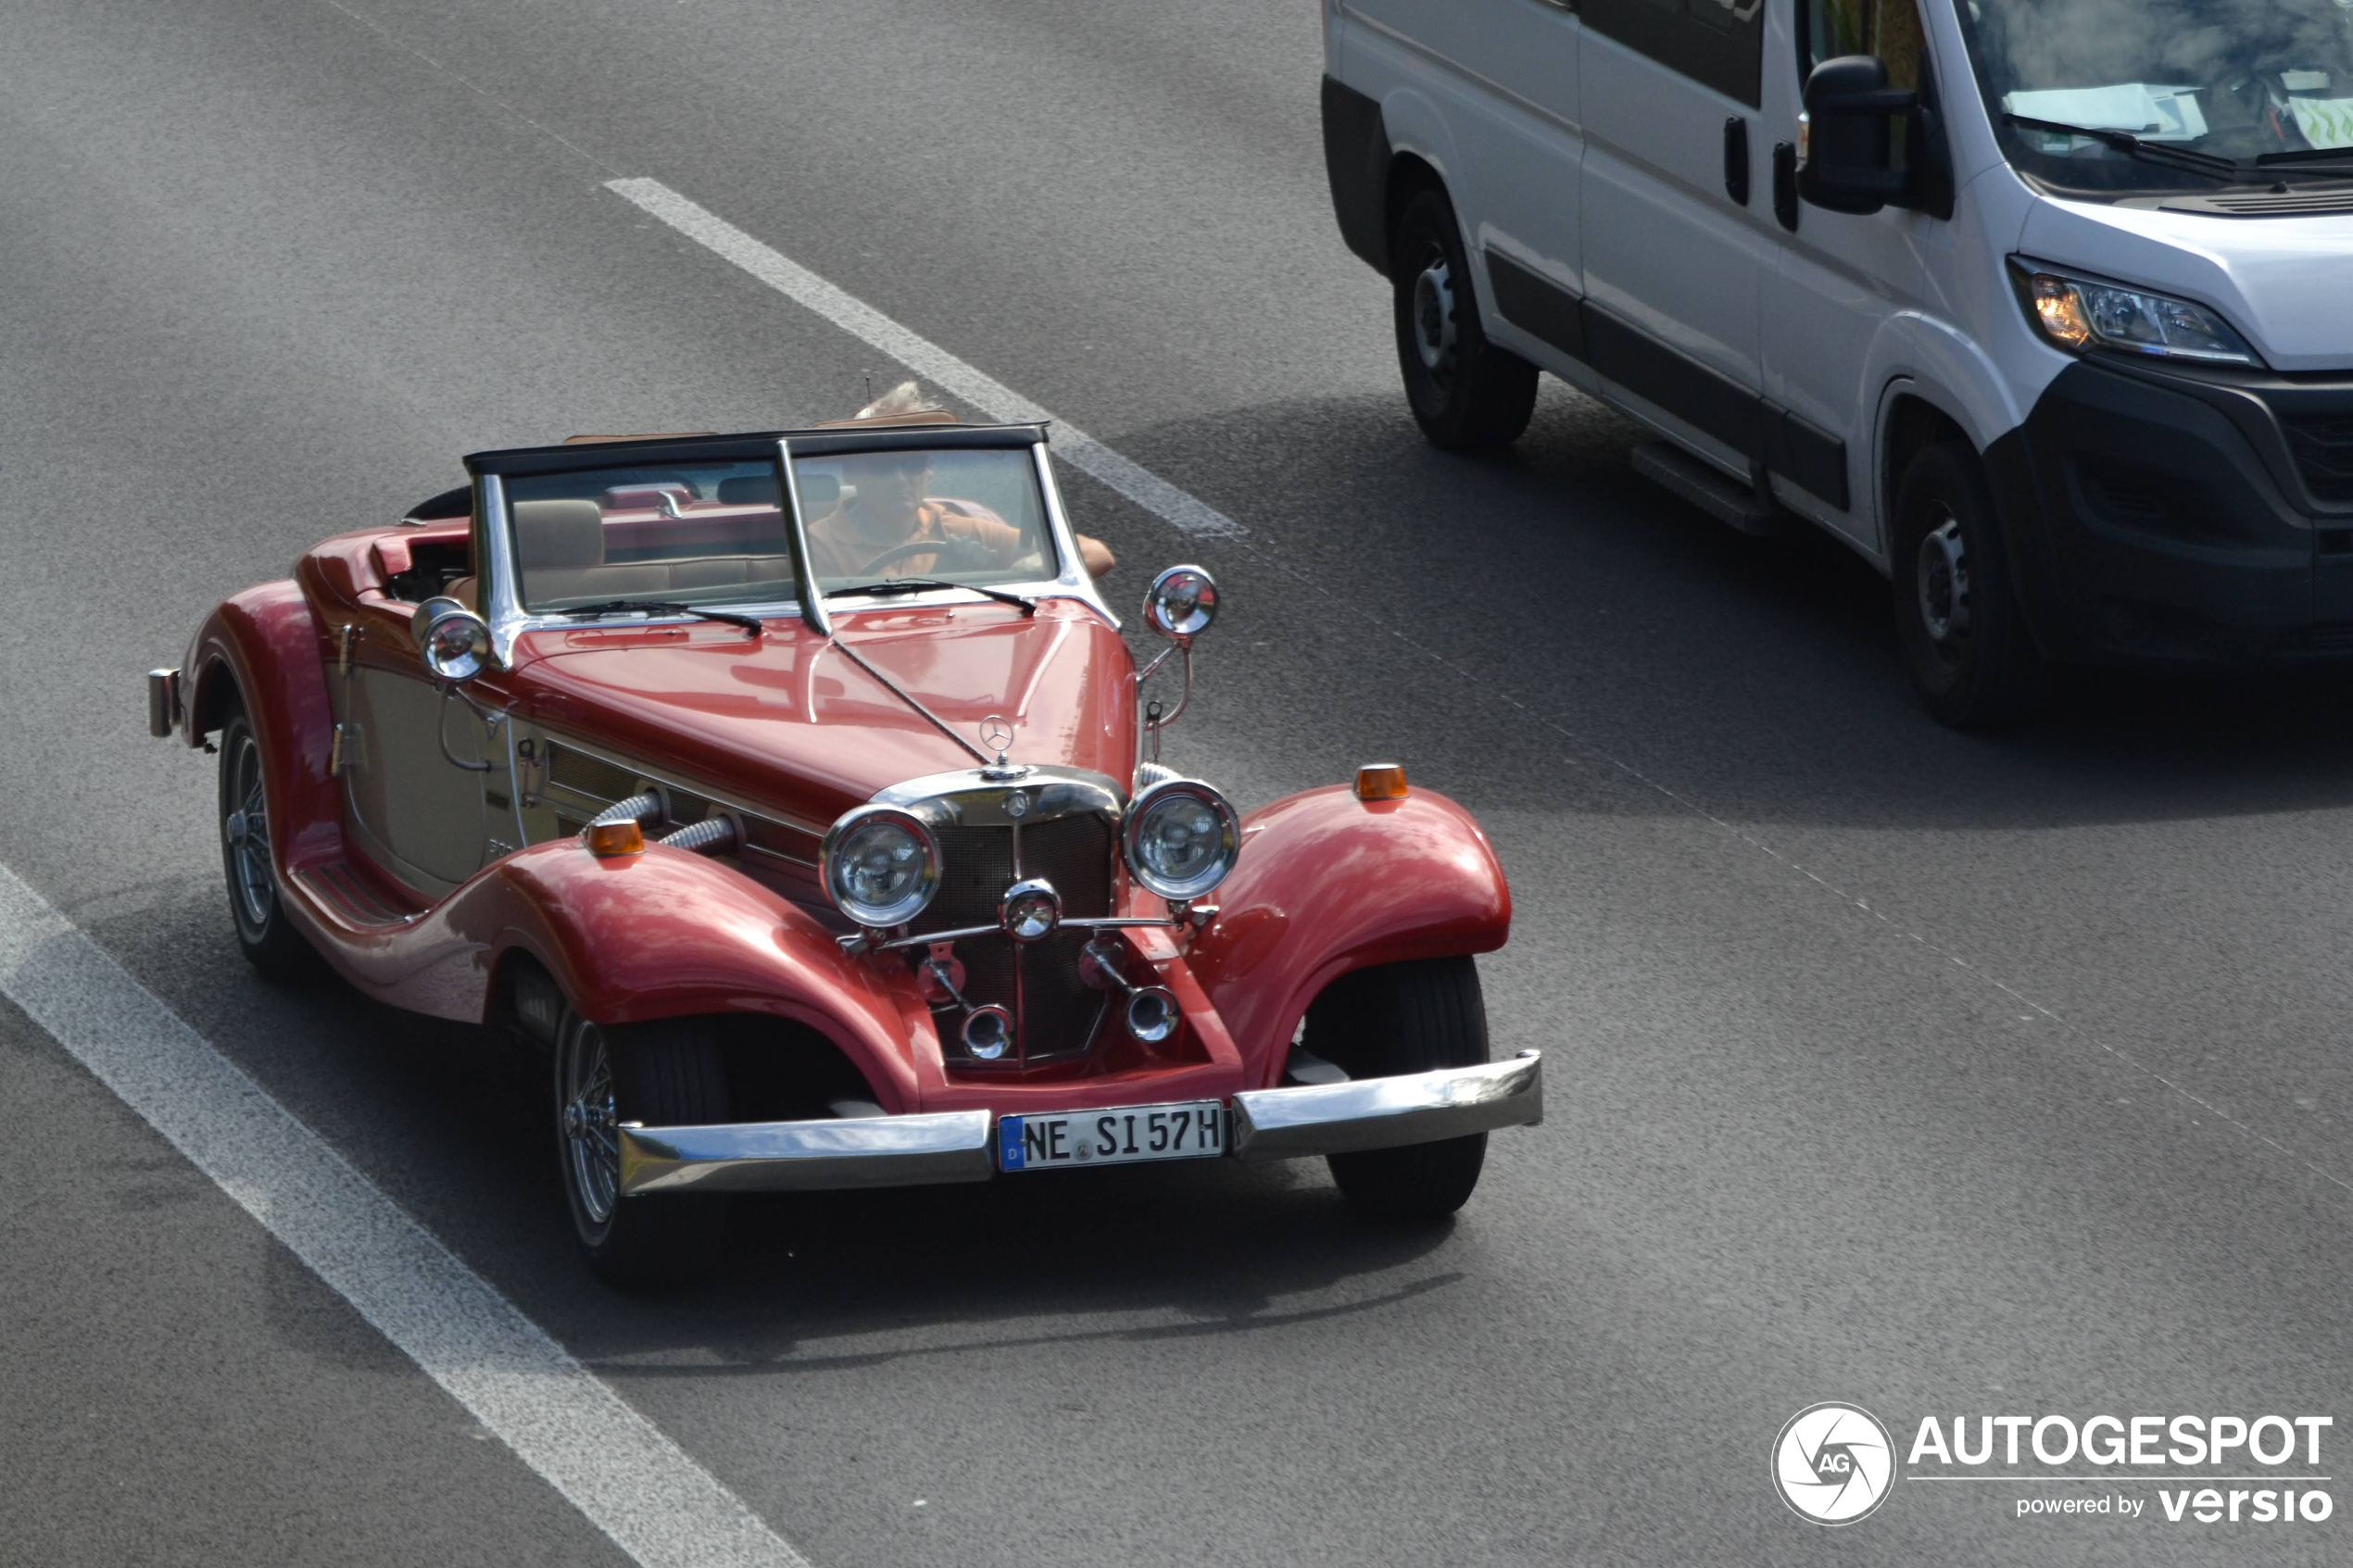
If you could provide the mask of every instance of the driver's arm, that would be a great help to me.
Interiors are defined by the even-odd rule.
[[[988,549],[1000,564],[1010,564],[1022,551],[1025,543],[1021,529],[992,515],[985,516],[936,501],[929,504],[937,509],[932,521],[940,536],[969,541]],[[1101,541],[1077,533],[1075,539],[1090,577],[1101,579],[1115,567],[1115,557]]]

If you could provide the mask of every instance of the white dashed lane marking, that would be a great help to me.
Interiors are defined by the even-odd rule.
[[[610,1537],[645,1568],[808,1568],[806,1562],[744,1503],[171,1010],[12,872],[0,866],[0,995],[5,995]]]
[[[1011,389],[689,199],[649,178],[607,181],[606,187],[818,316],[882,352],[992,419],[1011,423],[1052,421],[1051,444],[1056,458],[1080,470],[1185,533],[1202,536],[1239,536],[1246,532],[1241,525]]]

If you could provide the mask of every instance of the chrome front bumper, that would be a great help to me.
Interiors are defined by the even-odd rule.
[[[648,1128],[625,1123],[620,1128],[620,1193],[824,1190],[981,1182],[995,1174],[991,1113],[975,1110],[854,1119]],[[1244,1160],[1271,1160],[1429,1142],[1541,1122],[1541,1055],[1527,1050],[1506,1061],[1386,1078],[1237,1093],[1232,1099],[1228,1151]]]
[[[1318,1085],[1239,1092],[1233,1097],[1230,1145],[1235,1157],[1246,1160],[1266,1160],[1374,1149],[1441,1140],[1517,1125],[1534,1125],[1542,1120],[1541,1053],[1525,1050],[1511,1060],[1472,1067]]]

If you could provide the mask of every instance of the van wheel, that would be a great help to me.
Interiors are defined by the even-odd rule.
[[[691,1020],[672,1020],[635,1025],[598,1025],[566,1008],[554,1051],[556,1127],[562,1177],[574,1228],[592,1269],[609,1284],[635,1290],[682,1285],[706,1275],[720,1255],[727,1218],[724,1197],[687,1194],[620,1196],[619,1124],[626,1121],[657,1126],[721,1123],[729,1120],[723,1057],[715,1041]]]
[[[219,803],[225,881],[238,942],[245,959],[259,975],[273,982],[296,979],[310,972],[317,960],[305,936],[293,926],[283,907],[276,884],[268,805],[265,759],[258,736],[241,704],[233,699],[221,726]]]
[[[1385,965],[1351,973],[1327,988],[1311,1008],[1306,1033],[1310,1048],[1356,1078],[1381,1077],[1485,1063],[1490,1045],[1475,960],[1467,956]],[[1478,1134],[1437,1142],[1327,1156],[1334,1181],[1351,1205],[1370,1215],[1391,1222],[1426,1223],[1440,1220],[1460,1209],[1473,1193],[1482,1170],[1486,1135]]]
[[[1413,414],[1428,439],[1443,450],[1469,450],[1512,443],[1527,429],[1535,404],[1536,367],[1485,340],[1453,208],[1442,192],[1425,188],[1412,196],[1399,216],[1392,240],[1395,330],[1402,370]]]
[[[1902,477],[1895,508],[1893,599],[1900,636],[1919,696],[1931,715],[1956,729],[1982,731],[2014,721],[2028,713],[2042,684],[2040,661],[2018,604],[1993,501],[1974,452],[1962,441],[1944,441],[1917,453]]]

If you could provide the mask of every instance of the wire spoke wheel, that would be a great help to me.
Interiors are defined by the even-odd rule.
[[[265,978],[280,981],[296,980],[315,964],[316,957],[304,935],[290,921],[276,876],[267,782],[268,759],[249,717],[233,701],[221,721],[219,808],[222,865],[236,935],[245,957]]]
[[[612,1061],[602,1029],[575,1016],[560,1047],[560,1118],[567,1177],[586,1228],[600,1230],[610,1226],[618,1195],[619,1163]]]

